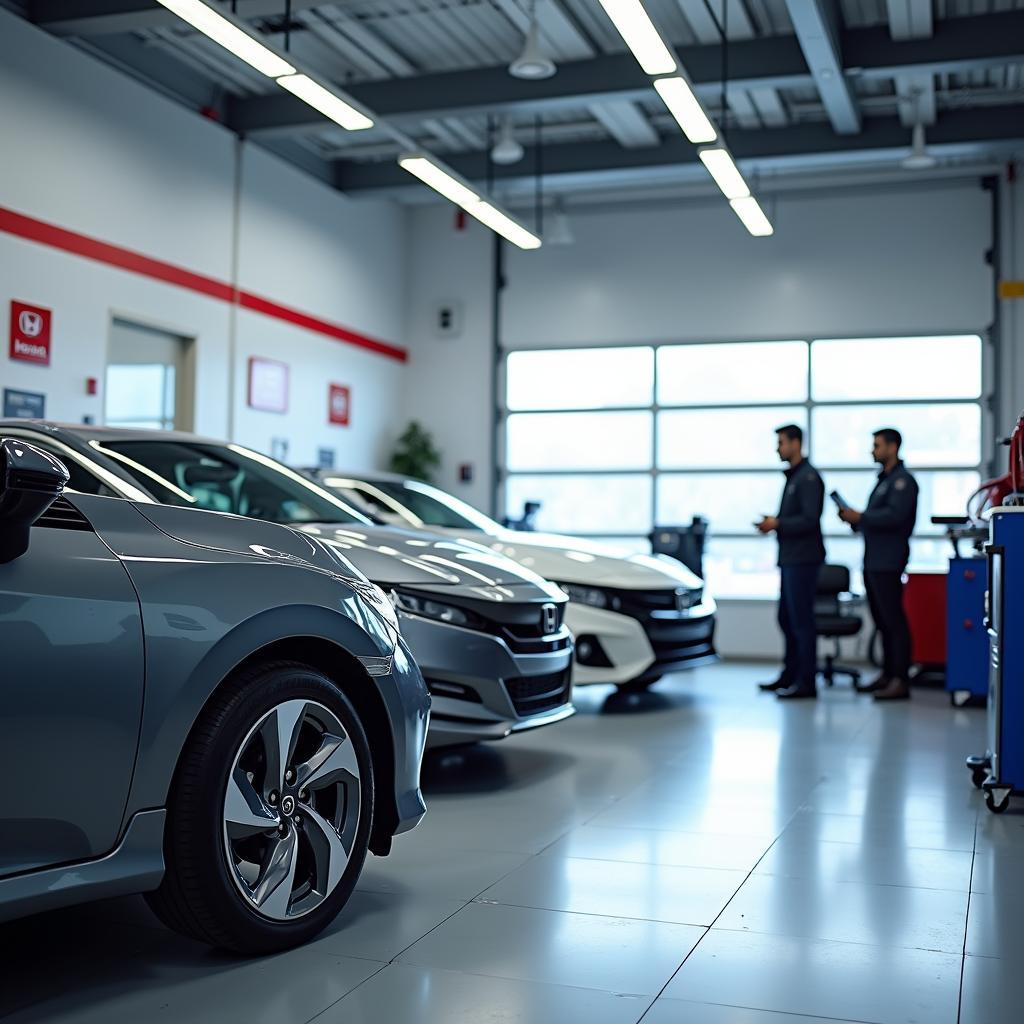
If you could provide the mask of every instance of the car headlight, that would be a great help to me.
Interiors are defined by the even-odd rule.
[[[597,608],[606,608],[609,604],[608,596],[600,589],[565,583],[558,584],[571,601]]]
[[[465,628],[482,628],[483,621],[471,612],[459,607],[407,592],[393,590],[390,596],[395,607],[407,613],[440,621]]]
[[[397,615],[393,605],[384,591],[377,585],[370,582],[372,597],[370,601],[374,608],[397,633],[400,631]]]

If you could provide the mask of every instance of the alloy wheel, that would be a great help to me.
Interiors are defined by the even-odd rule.
[[[238,749],[227,781],[223,809],[224,848],[230,873],[236,886],[254,911],[271,920],[288,922],[311,912],[337,888],[351,857],[361,811],[360,769],[355,748],[339,718],[320,702],[298,699],[278,704],[257,721]]]

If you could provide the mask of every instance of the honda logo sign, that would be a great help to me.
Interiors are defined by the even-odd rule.
[[[11,359],[45,366],[50,364],[50,354],[52,310],[33,306],[12,300],[10,318],[10,340],[9,355]]]
[[[555,633],[558,629],[558,609],[556,605],[552,604],[546,604],[542,606],[541,623],[541,627],[544,635],[549,635]]]

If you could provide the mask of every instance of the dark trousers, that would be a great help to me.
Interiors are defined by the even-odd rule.
[[[911,634],[903,603],[902,571],[864,570],[865,585],[871,614],[882,639],[883,651],[883,672],[887,678],[907,681],[911,662]]]
[[[820,566],[816,564],[781,566],[781,589],[778,613],[778,621],[785,638],[785,656],[782,679],[787,684],[807,690],[816,690],[817,654],[817,642],[814,611],[815,597]]]

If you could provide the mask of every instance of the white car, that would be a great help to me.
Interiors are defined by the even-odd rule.
[[[576,638],[575,685],[611,683],[627,690],[644,690],[667,672],[714,659],[715,602],[704,593],[703,581],[677,560],[664,556],[620,556],[607,546],[576,538],[507,529],[466,503],[441,490],[413,479],[385,473],[344,473],[332,470],[309,470],[319,483],[378,520],[452,535],[486,545],[561,586],[571,599],[564,620]]]

